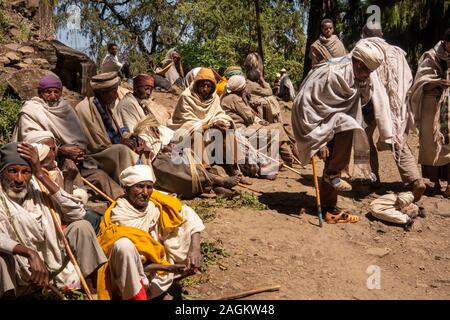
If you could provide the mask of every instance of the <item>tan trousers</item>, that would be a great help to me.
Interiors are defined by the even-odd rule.
[[[96,236],[90,222],[83,220],[79,220],[68,225],[64,232],[65,235],[81,269],[83,276],[88,277],[99,267],[107,261],[107,259],[96,239]],[[22,279],[19,276],[17,263],[13,255],[0,253],[0,298],[8,291],[13,292],[16,297],[33,292],[31,286]]]

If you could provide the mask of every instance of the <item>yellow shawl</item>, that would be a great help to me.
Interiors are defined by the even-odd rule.
[[[119,239],[125,237],[131,240],[140,254],[145,257],[144,264],[148,261],[159,264],[167,265],[171,264],[165,258],[165,250],[163,244],[153,239],[149,233],[136,228],[116,224],[111,222],[111,217],[112,209],[117,205],[114,201],[105,213],[100,225],[100,230],[97,239],[107,257],[109,257],[112,248],[115,242]],[[160,211],[159,224],[162,232],[168,229],[179,227],[184,221],[180,213],[182,205],[179,199],[169,196],[157,191],[153,191],[150,197],[150,199]],[[98,300],[111,300],[112,294],[109,273],[109,263],[105,263],[98,271],[97,284]]]

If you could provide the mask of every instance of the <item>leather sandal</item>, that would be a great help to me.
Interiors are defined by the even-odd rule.
[[[325,221],[330,224],[343,223],[355,223],[359,221],[360,220],[359,216],[354,215],[349,213],[345,211],[342,211],[342,212],[334,214],[329,212],[326,213],[325,217]]]

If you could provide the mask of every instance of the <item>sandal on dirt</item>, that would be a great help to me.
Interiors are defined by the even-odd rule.
[[[323,177],[324,182],[328,183],[330,185],[337,191],[341,192],[345,192],[352,191],[352,186],[338,175],[328,175],[324,174]]]
[[[330,224],[343,223],[355,223],[359,221],[361,219],[357,216],[349,213],[345,211],[342,211],[342,212],[334,214],[327,212],[325,216],[325,221]]]

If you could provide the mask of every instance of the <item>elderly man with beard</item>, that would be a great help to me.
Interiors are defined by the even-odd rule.
[[[217,194],[225,193],[238,183],[232,178],[223,178],[209,173],[199,164],[194,164],[187,158],[184,162],[176,163],[171,159],[173,131],[166,126],[168,113],[163,107],[158,105],[151,99],[151,95],[154,85],[154,80],[152,76],[142,74],[135,77],[133,83],[133,92],[126,95],[120,102],[117,108],[117,112],[119,121],[123,127],[130,131],[130,133],[144,144],[145,151],[144,154],[148,151],[147,164],[151,163],[155,171],[157,177],[159,178],[156,187],[160,190],[164,190],[168,192],[175,193],[179,196],[185,198],[191,198],[203,193],[209,193],[212,187]]]
[[[87,97],[76,106],[75,110],[79,118],[82,130],[87,139],[87,152],[92,158],[96,160],[100,168],[110,175],[115,181],[119,181],[120,172],[124,169],[137,163],[139,159],[139,155],[133,151],[138,149],[136,142],[124,135],[125,130],[119,123],[117,114],[118,96],[118,88],[120,80],[116,72],[110,72],[97,75],[91,78],[90,84],[94,92],[94,97]]]
[[[181,203],[178,199],[159,192],[153,189],[155,178],[152,168],[146,165],[137,165],[126,169],[122,172],[120,177],[122,186],[126,189],[125,196],[120,198],[109,207],[105,214],[101,224],[98,239],[105,253],[109,258],[109,263],[104,265],[99,271],[97,290],[99,299],[119,298],[125,300],[144,300],[156,297],[167,291],[176,277],[189,275],[201,266],[202,259],[200,248],[200,233],[205,228],[200,218],[191,208]]]
[[[79,168],[81,176],[93,184],[114,199],[123,193],[119,185],[109,177],[107,173],[100,169],[98,163],[91,157],[86,155],[86,148],[88,141],[81,127],[80,122],[76,113],[72,106],[62,96],[62,82],[56,75],[47,75],[40,79],[38,86],[38,96],[26,101],[21,110],[14,131],[12,141],[25,141],[29,140],[30,136],[35,136],[44,131],[49,131],[52,135],[57,145],[58,158],[62,160],[67,159],[73,160]]]
[[[232,118],[225,113],[220,104],[220,99],[215,91],[216,87],[216,79],[212,70],[207,68],[202,68],[198,73],[193,83],[187,88],[183,92],[180,96],[173,114],[171,128],[175,130],[174,139],[177,141],[181,138],[185,140],[193,138],[195,144],[199,142],[195,139],[200,134],[203,140],[201,141],[204,145],[202,149],[202,154],[196,154],[197,159],[201,159],[206,169],[216,160],[206,159],[203,156],[203,150],[210,141],[205,141],[208,133],[215,132],[220,132],[224,138],[223,145],[213,141],[214,149],[218,152],[223,151],[223,155],[225,159],[218,159],[217,164],[222,164],[225,162],[230,175],[235,177],[238,182],[250,184],[251,182],[242,176],[237,164],[242,155],[238,152],[237,148],[232,148],[235,150],[227,150],[226,141],[225,137],[228,133],[228,139],[233,140],[235,136],[227,129],[231,129],[234,124]]]
[[[355,164],[354,178],[371,178],[369,158],[370,150],[368,140],[362,125],[363,121],[361,106],[366,105],[371,96],[369,79],[370,73],[377,69],[384,61],[383,50],[376,43],[360,40],[350,54],[341,58],[332,59],[310,72],[304,81],[294,102],[292,117],[292,123],[301,161],[305,166],[316,153],[326,161],[320,190],[323,209],[326,214],[325,219],[328,223],[347,222],[357,222],[360,218],[337,209],[337,192],[352,191],[352,186],[341,178],[341,172],[348,168],[353,144]]]
[[[31,293],[47,286],[50,281],[54,283],[59,287],[72,288],[80,288],[80,280],[72,264],[66,255],[63,242],[59,237],[50,210],[54,209],[59,215],[61,222],[69,224],[63,231],[76,257],[81,270],[85,277],[93,276],[99,266],[106,262],[106,258],[95,238],[95,234],[90,224],[86,221],[82,220],[85,214],[85,210],[79,201],[67,193],[54,183],[42,170],[36,149],[27,143],[18,144],[14,142],[1,146],[0,151],[0,178],[1,182],[0,199],[0,297],[15,297]]]

